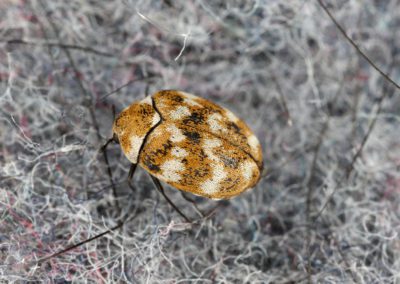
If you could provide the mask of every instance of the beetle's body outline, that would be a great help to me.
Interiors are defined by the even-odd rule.
[[[223,199],[236,196],[255,185],[260,178],[263,165],[261,147],[259,141],[247,125],[230,111],[207,100],[188,93],[174,90],[162,90],[128,106],[116,118],[113,125],[113,136],[120,144],[125,155],[134,165],[138,164],[156,178],[161,180],[178,189],[198,195],[214,199]]]

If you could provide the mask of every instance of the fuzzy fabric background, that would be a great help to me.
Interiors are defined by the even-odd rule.
[[[400,92],[371,66],[343,36],[318,1],[286,0],[194,0],[184,1],[118,0],[104,1],[82,0],[0,0],[0,282],[109,283],[400,283],[400,130]],[[127,185],[129,163],[117,144],[110,145],[108,155],[121,209],[117,211],[105,160],[99,149],[111,135],[114,104],[117,112],[133,102],[162,89],[178,89],[204,97],[228,108],[246,121],[262,143],[266,173],[255,188],[229,201],[215,201],[193,196],[201,211],[209,212],[217,207],[213,215],[192,225],[184,221],[159,194],[145,170],[138,170],[134,178],[134,192]],[[400,1],[323,1],[334,17],[367,56],[396,82],[400,82]],[[127,215],[123,228],[38,264],[38,260],[116,226]],[[165,185],[167,194],[192,220],[201,219],[195,207],[184,199],[179,191]]]

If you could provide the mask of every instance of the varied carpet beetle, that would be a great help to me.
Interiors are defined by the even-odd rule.
[[[228,110],[200,97],[176,90],[163,90],[134,103],[122,111],[115,120],[113,126],[113,141],[119,143],[124,153],[133,166],[139,165],[151,174],[153,178],[161,180],[178,189],[197,195],[214,199],[223,199],[233,197],[252,187],[258,182],[263,165],[261,147],[257,138],[245,123]],[[134,175],[131,169],[130,176]]]

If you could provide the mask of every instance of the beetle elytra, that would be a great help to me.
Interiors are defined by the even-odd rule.
[[[163,90],[132,104],[123,110],[116,118],[113,125],[113,140],[119,143],[125,155],[134,166],[139,165],[152,175],[152,177],[163,181],[178,189],[197,195],[214,199],[223,199],[233,197],[252,187],[258,182],[263,165],[261,147],[259,141],[247,125],[230,111],[202,98],[184,92],[172,90]]]

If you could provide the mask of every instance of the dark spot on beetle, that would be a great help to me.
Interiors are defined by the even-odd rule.
[[[192,123],[197,124],[203,123],[204,121],[204,115],[202,113],[196,112],[192,112],[190,116],[186,117],[183,121],[184,124]]]
[[[175,95],[171,98],[171,99],[176,102],[181,103],[185,100],[180,96],[176,95]]]
[[[239,126],[238,126],[233,122],[228,122],[227,124],[229,129],[233,129],[236,133],[240,133],[241,130]]]
[[[195,144],[199,144],[200,142],[200,138],[201,138],[200,134],[196,132],[184,131],[183,134],[184,135],[191,141],[195,143]]]
[[[152,162],[151,159],[147,158],[144,161],[145,166],[150,170],[155,172],[159,172],[160,171],[160,167]]]
[[[199,177],[202,178],[208,175],[209,175],[209,170],[207,169],[195,169],[193,174],[194,174],[195,177]]]
[[[181,103],[185,100],[182,97],[176,94],[176,91],[170,90],[165,90],[160,92],[160,95],[167,99],[168,99],[177,103]]]
[[[207,154],[205,153],[203,149],[201,149],[198,157],[200,158],[200,161],[204,161],[204,159],[208,158]]]
[[[153,152],[151,154],[155,155],[159,157],[161,156],[162,157],[167,155],[169,151],[172,147],[172,142],[168,140],[167,141],[167,142],[163,144],[162,143],[162,148],[160,148]]]
[[[219,155],[219,157],[222,161],[226,167],[231,167],[229,168],[237,169],[238,167],[238,160],[234,158],[227,156],[223,155]]]
[[[230,181],[231,185],[228,187],[223,188],[222,191],[228,192],[232,191],[232,189],[236,187],[238,182],[239,182],[239,179],[234,180],[233,183],[231,179]],[[226,179],[225,181],[227,181]]]
[[[194,177],[193,171],[182,175],[183,179],[179,181],[181,182],[180,183],[182,182],[183,183],[187,186],[195,186],[197,184],[197,180]]]
[[[142,104],[139,111],[141,115],[146,116],[153,113],[154,111],[153,112],[153,107],[147,104],[143,104],[143,106]]]
[[[188,162],[189,161],[185,158],[180,161],[184,164],[187,164]]]

